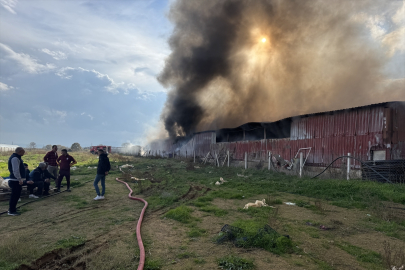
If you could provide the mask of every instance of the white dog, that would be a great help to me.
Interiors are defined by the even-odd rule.
[[[265,199],[261,200],[260,202],[260,200],[256,200],[256,202],[254,203],[247,203],[243,209],[248,209],[250,207],[266,207],[268,206],[265,201]]]

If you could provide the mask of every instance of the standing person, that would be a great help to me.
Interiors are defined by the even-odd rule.
[[[99,160],[97,169],[97,173],[96,177],[94,181],[94,185],[97,195],[94,199],[95,200],[99,200],[104,199],[105,189],[105,179],[106,175],[108,175],[110,168],[110,164],[108,156],[102,149],[98,149]],[[101,181],[102,190],[101,194],[98,186],[98,182],[99,182]]]
[[[60,192],[61,183],[64,176],[66,178],[67,183],[67,187],[66,191],[70,192],[70,167],[77,163],[75,159],[70,155],[68,154],[66,149],[62,149],[61,151],[62,155],[57,158],[57,163],[60,167],[59,174],[59,176],[57,180],[57,188],[56,192]]]
[[[10,178],[8,182],[9,186],[12,190],[11,196],[10,197],[8,215],[15,216],[21,215],[17,211],[16,206],[21,194],[22,186],[25,179],[25,169],[23,161],[21,158],[25,153],[25,150],[21,147],[17,147],[14,152],[10,157],[8,161],[8,169],[10,173]]]
[[[56,145],[53,145],[51,151],[47,152],[43,159],[48,165],[48,169],[49,173],[53,175],[55,180],[55,187],[57,187],[58,168],[58,165],[56,159],[57,161],[58,157],[57,151],[58,149]]]

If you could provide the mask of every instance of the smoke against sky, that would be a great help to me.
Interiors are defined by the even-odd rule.
[[[197,131],[230,127],[253,121],[272,121],[295,115],[359,106],[386,101],[405,100],[405,73],[404,66],[405,40],[404,3],[399,1],[294,1],[263,0],[259,1],[239,1],[235,0],[217,1],[179,0],[170,7],[169,18],[175,26],[168,43],[172,51],[158,79],[170,91],[162,114],[165,127],[171,136],[184,135]]]

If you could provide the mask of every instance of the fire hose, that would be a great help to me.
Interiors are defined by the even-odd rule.
[[[138,221],[136,229],[136,235],[140,252],[140,259],[139,264],[137,269],[139,270],[143,270],[145,262],[145,251],[141,236],[141,225],[143,218],[145,212],[148,205],[148,202],[141,198],[139,198],[131,196],[133,192],[129,185],[124,181],[118,179],[120,178],[116,178],[116,181],[120,182],[126,185],[127,187],[130,191],[128,195],[129,199],[136,200],[143,202],[145,204],[142,210],[139,218]]]

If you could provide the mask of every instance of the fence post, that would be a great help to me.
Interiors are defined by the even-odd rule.
[[[230,162],[229,149],[227,152],[227,158],[228,158],[227,162],[228,168],[230,166]]]
[[[348,155],[347,162],[347,180],[350,180],[350,158],[351,154],[350,153],[346,154]]]
[[[299,174],[300,178],[302,178],[302,174],[303,164],[303,152],[300,152],[300,167]]]
[[[268,169],[270,172],[271,168],[271,151],[269,151],[268,154]]]
[[[215,154],[215,162],[216,166],[218,166],[219,167],[217,155],[216,151]]]
[[[247,164],[247,152],[245,152],[245,168],[246,170],[248,165]]]
[[[194,164],[195,162],[195,151],[193,151],[193,152]]]

